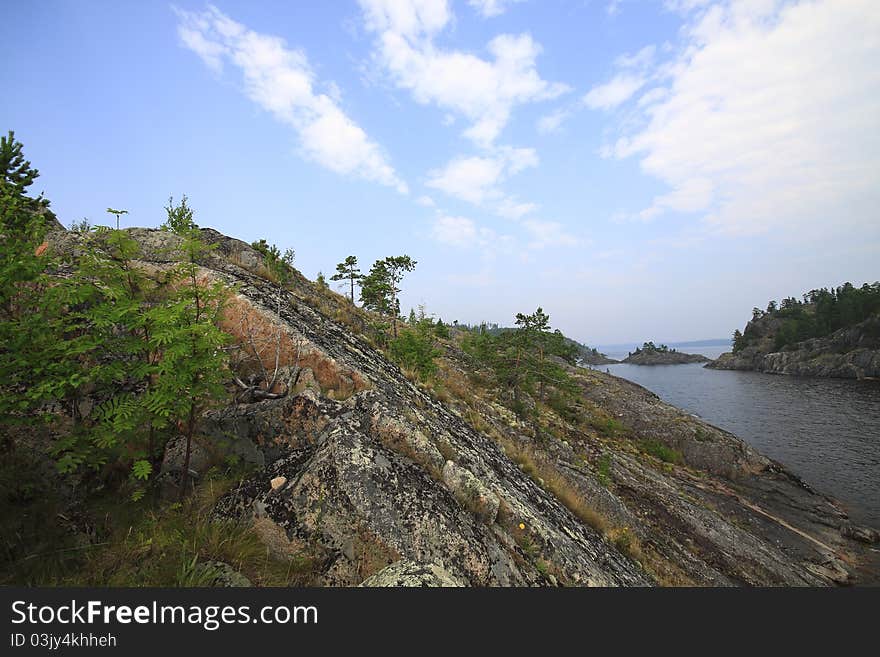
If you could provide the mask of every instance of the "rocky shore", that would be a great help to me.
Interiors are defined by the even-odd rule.
[[[230,305],[296,346],[296,360],[284,364],[289,393],[277,399],[240,401],[208,412],[201,421],[204,450],[232,454],[252,464],[253,473],[216,502],[213,516],[251,524],[273,556],[292,559],[307,551],[316,565],[315,582],[322,585],[619,586],[682,585],[839,585],[877,582],[877,531],[852,525],[843,509],[734,436],[665,403],[644,388],[602,372],[569,368],[580,390],[576,408],[562,412],[540,399],[529,399],[529,419],[519,418],[504,405],[504,391],[475,387],[479,377],[453,339],[443,342],[442,388],[414,382],[358,331],[360,320],[344,299],[296,275],[279,303],[278,288],[259,274],[260,255],[244,243],[204,229],[202,238],[216,246],[202,264],[202,276],[234,285]],[[144,267],[166,267],[172,234],[132,228],[144,251]],[[55,240],[75,243],[75,235],[61,234]]]
[[[880,378],[880,316],[874,316],[857,325],[839,330],[825,337],[806,340],[781,351],[772,351],[772,344],[769,338],[772,334],[773,326],[767,323],[754,322],[754,331],[764,330],[763,338],[735,353],[727,352],[705,367],[717,369],[748,370],[778,374],[843,378]]]
[[[578,360],[581,365],[588,365],[593,366],[615,364],[619,363],[620,361],[610,358],[603,354],[600,353],[596,355],[589,355]]]
[[[627,364],[651,366],[652,365],[669,365],[708,362],[711,360],[700,354],[692,354],[671,350],[666,351],[654,350],[642,350],[638,352],[629,354],[622,362]]]

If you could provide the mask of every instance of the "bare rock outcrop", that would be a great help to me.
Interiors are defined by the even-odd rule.
[[[252,522],[271,549],[284,553],[303,548],[318,556],[317,582],[332,585],[419,585],[454,582],[469,585],[555,585],[643,586],[660,583],[715,585],[812,585],[853,583],[859,575],[851,564],[865,563],[866,545],[838,506],[735,437],[662,402],[645,389],[598,372],[576,371],[585,403],[623,427],[619,434],[604,435],[565,425],[565,439],[534,434],[498,403],[476,400],[484,426],[479,430],[459,412],[414,383],[348,324],[335,318],[343,307],[322,307],[315,288],[298,274],[283,292],[259,274],[260,254],[242,242],[205,229],[202,236],[216,247],[202,264],[204,276],[230,284],[232,310],[283,335],[290,385],[278,398],[243,402],[212,410],[202,418],[201,431],[217,448],[239,455],[258,470],[219,500],[214,515]],[[152,267],[166,266],[175,237],[161,231],[132,229]],[[521,444],[552,465],[560,481],[549,481],[513,460],[501,444]],[[680,462],[664,463],[639,448],[652,440],[681,455]],[[577,509],[585,505],[602,514],[605,526]],[[563,500],[561,480],[576,499]],[[237,324],[231,320],[226,328],[235,334]]]
[[[738,352],[727,352],[705,366],[714,369],[749,370],[777,374],[839,378],[880,378],[880,316],[876,315],[856,325],[844,328],[822,338],[814,338],[797,343],[782,351],[775,351],[772,346],[773,331],[778,329],[779,320],[772,318],[763,318],[749,322],[751,334],[755,335],[754,342]]]

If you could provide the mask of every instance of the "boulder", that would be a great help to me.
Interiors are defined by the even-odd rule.
[[[167,441],[160,471],[161,474],[182,473],[186,457],[186,436],[177,436]],[[210,466],[210,457],[208,453],[194,438],[191,443],[189,469],[191,476],[200,477]]]
[[[157,481],[160,487],[160,494],[165,499],[173,499],[179,497],[184,478],[183,469],[186,456],[186,436],[176,436],[167,442]],[[191,444],[189,468],[189,480],[191,485],[203,475],[210,467],[210,454],[194,439]]]

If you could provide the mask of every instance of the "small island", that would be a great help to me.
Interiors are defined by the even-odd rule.
[[[593,366],[613,364],[619,363],[620,361],[610,358],[606,354],[599,352],[596,348],[584,347],[579,350],[578,360],[578,364],[582,366]]]
[[[803,295],[801,300],[791,296],[778,303],[773,299],[768,303],[766,311],[756,307],[752,310],[752,318],[742,331],[734,331],[732,350],[705,366],[713,369],[746,370],[789,375],[859,379],[880,378],[880,282],[865,283],[859,288],[847,282],[838,287],[815,289]]]
[[[692,354],[680,352],[664,344],[656,345],[651,341],[643,343],[641,347],[630,353],[622,362],[635,365],[669,365],[708,362],[710,359],[700,354]]]

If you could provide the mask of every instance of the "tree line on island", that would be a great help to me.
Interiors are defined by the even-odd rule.
[[[645,341],[641,347],[637,347],[634,351],[629,352],[627,356],[632,356],[644,353],[676,353],[676,348],[671,348],[664,344],[657,345],[652,341]]]
[[[738,329],[733,333],[733,352],[738,353],[759,339],[755,323],[764,320],[778,320],[779,324],[774,333],[773,349],[779,351],[808,339],[824,337],[840,329],[853,326],[880,312],[880,282],[866,283],[858,288],[848,282],[838,287],[814,289],[804,294],[801,301],[794,297],[785,298],[779,303],[772,299],[765,310],[755,307],[752,312],[752,320],[742,332]]]

